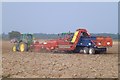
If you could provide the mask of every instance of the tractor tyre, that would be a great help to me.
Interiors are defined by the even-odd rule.
[[[95,54],[95,49],[93,48],[89,48],[89,54]]]
[[[89,52],[89,48],[88,47],[84,47],[83,50],[83,51],[84,54],[88,54]]]
[[[17,51],[17,46],[15,44],[12,48],[12,51],[15,52]]]
[[[24,52],[28,50],[28,47],[26,43],[22,42],[19,44],[19,50],[20,52]]]

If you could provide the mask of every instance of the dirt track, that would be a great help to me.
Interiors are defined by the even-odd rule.
[[[104,54],[101,54],[91,55],[76,53],[78,54],[71,53],[73,54],[65,53],[41,53],[27,52],[22,53],[18,52],[14,53],[11,51],[11,46],[10,48],[11,43],[7,41],[3,41],[5,42],[2,42],[2,60],[3,72],[2,76],[4,77],[19,78],[24,77],[29,78],[27,77],[38,78],[47,78],[45,77],[53,78],[84,78],[117,78],[118,76],[118,46],[117,42],[114,42],[114,44],[112,48],[109,48],[108,53]]]

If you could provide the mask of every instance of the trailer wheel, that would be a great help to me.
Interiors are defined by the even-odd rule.
[[[89,48],[89,54],[95,54],[95,49],[93,48]]]
[[[75,50],[72,51],[75,53],[80,53],[80,47],[76,47]]]
[[[83,52],[84,54],[88,54],[89,52],[89,48],[85,47],[83,50]]]

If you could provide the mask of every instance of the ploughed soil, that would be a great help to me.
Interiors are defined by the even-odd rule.
[[[103,54],[97,54],[93,55],[78,53],[50,53],[32,52],[22,52],[24,53],[18,52],[12,52],[12,48],[11,50],[13,44],[8,41],[2,41],[2,75],[3,77],[18,78],[117,78],[118,76],[118,42],[116,41],[114,41],[113,46],[114,47],[108,48],[108,52]]]

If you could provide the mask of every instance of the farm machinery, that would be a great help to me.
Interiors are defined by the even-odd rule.
[[[77,29],[75,33],[73,34],[68,35],[63,38],[60,38],[51,40],[45,41],[42,43],[41,43],[38,41],[36,41],[32,44],[30,46],[32,50],[38,52],[42,51],[57,52],[73,52],[77,53],[81,52],[80,53],[82,52],[86,54],[93,54],[97,53],[106,52],[108,47],[112,47],[112,39],[111,37],[97,36],[91,36],[89,32],[85,29]]]
[[[33,43],[33,35],[31,34],[21,34],[20,38],[15,40],[14,43],[15,43],[12,49],[14,53],[15,52],[18,51],[22,52],[30,50],[30,47]]]

